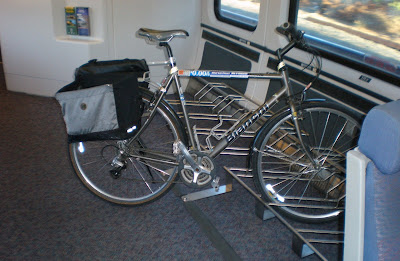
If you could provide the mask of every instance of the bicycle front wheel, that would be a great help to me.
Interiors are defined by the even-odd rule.
[[[260,192],[263,198],[270,202],[280,212],[296,220],[306,222],[320,222],[335,219],[344,211],[345,189],[345,166],[346,152],[357,146],[360,129],[360,123],[355,116],[343,108],[335,104],[327,103],[304,103],[298,106],[298,119],[302,138],[306,148],[310,153],[312,160],[306,155],[300,142],[294,126],[291,110],[286,110],[269,120],[261,130],[255,143],[252,160],[255,185]]]
[[[172,186],[177,176],[177,168],[178,164],[176,158],[173,154],[173,143],[179,139],[184,141],[184,131],[181,124],[173,113],[171,108],[166,103],[161,103],[156,110],[156,114],[150,124],[138,139],[127,145],[129,140],[113,140],[80,142],[70,144],[70,154],[74,169],[80,179],[86,187],[98,196],[108,201],[119,204],[130,205],[139,205],[151,202],[165,194]],[[148,107],[151,99],[151,94],[147,91],[141,89],[144,105],[145,106],[142,118],[142,124],[149,115]],[[113,162],[121,153],[121,149],[128,156],[123,160],[124,166],[120,169],[118,173],[111,173],[116,168]]]

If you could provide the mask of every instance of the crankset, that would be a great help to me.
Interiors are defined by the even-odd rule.
[[[178,146],[180,151],[179,168],[179,174],[183,183],[190,187],[196,188],[200,188],[205,186],[211,183],[215,178],[215,169],[213,161],[207,154],[199,151],[188,151],[184,145],[181,142]]]

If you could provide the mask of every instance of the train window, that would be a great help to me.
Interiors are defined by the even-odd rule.
[[[315,46],[327,55],[333,57],[344,63],[350,61],[356,64],[371,68],[374,72],[379,71],[394,76],[397,81],[400,76],[400,0],[291,0],[291,18],[292,22],[297,22],[297,27],[306,32],[306,36],[311,44]]]
[[[260,0],[215,0],[215,13],[218,20],[235,25],[236,26],[252,31],[256,29],[258,22],[259,13],[260,7]]]

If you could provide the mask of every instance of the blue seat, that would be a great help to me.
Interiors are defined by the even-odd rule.
[[[347,160],[346,203],[345,226],[344,260],[400,260],[400,100],[374,107],[367,115],[362,127],[357,149],[347,153]]]

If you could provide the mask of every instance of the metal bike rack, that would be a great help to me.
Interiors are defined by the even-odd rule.
[[[248,186],[243,180],[252,178],[251,170],[247,168],[230,166],[231,167],[223,166],[226,172],[225,185],[222,185],[215,189],[213,188],[199,191],[182,196],[183,201],[193,201],[227,193],[232,191],[232,183],[234,179],[249,192],[256,199],[255,210],[255,214],[264,221],[273,218],[278,218],[287,228],[293,232],[292,245],[293,250],[300,258],[315,254],[322,260],[327,260],[315,246],[317,244],[343,244],[344,231],[325,230],[323,224],[307,224],[307,228],[296,228],[290,223],[295,223],[286,219],[274,210],[273,205],[263,200],[260,195]],[[187,100],[186,105],[193,108],[197,111],[206,109],[212,111],[208,113],[189,112],[190,120],[197,124],[200,121],[206,121],[209,125],[213,122],[215,123],[214,127],[194,127],[195,132],[205,144],[201,144],[201,148],[205,150],[212,149],[212,139],[219,140],[242,118],[249,114],[251,110],[258,107],[255,103],[239,94],[230,87],[223,83],[207,83],[198,91],[193,95],[193,100]],[[249,148],[242,146],[228,147],[221,155],[236,156],[242,156],[247,157],[249,153]],[[240,138],[249,138],[253,139],[258,129],[252,129],[244,133]],[[178,105],[178,100],[168,100],[171,105]],[[333,236],[341,239],[329,239]],[[178,115],[183,116],[178,110]]]

